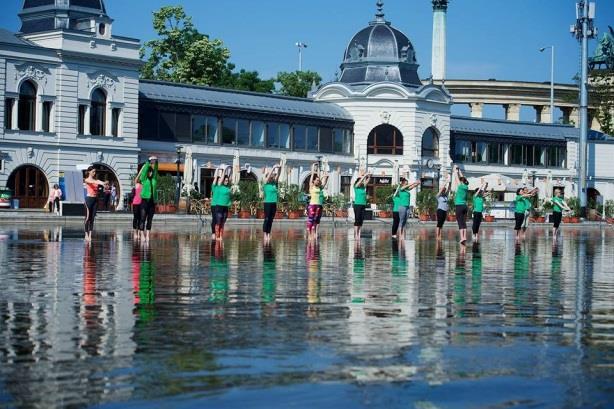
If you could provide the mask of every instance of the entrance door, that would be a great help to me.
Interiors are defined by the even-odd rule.
[[[48,199],[49,191],[49,187],[47,179],[45,175],[41,170],[34,166],[28,165],[23,165],[14,170],[10,176],[7,183],[7,187],[13,191],[13,197],[19,200],[19,206],[22,208],[43,208]]]

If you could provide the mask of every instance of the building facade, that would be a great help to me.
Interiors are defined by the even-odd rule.
[[[457,162],[468,176],[476,179],[500,176],[510,185],[516,183],[534,184],[544,191],[558,185],[568,194],[576,194],[577,144],[578,130],[572,126],[540,124],[451,116],[453,97],[445,86],[445,20],[447,1],[434,1],[438,81],[421,81],[418,76],[418,57],[410,39],[385,19],[382,2],[378,2],[375,18],[363,29],[352,36],[345,51],[338,80],[314,88],[307,99],[152,81],[139,80],[139,40],[113,35],[111,20],[102,0],[25,0],[20,15],[22,26],[17,34],[0,29],[0,174],[0,188],[10,187],[22,207],[43,207],[51,185],[60,181],[63,172],[95,164],[101,177],[116,185],[122,197],[128,192],[139,166],[151,155],[159,156],[163,170],[175,173],[178,147],[181,162],[190,151],[194,179],[200,190],[207,194],[214,167],[240,157],[243,178],[258,178],[263,168],[285,158],[290,168],[289,183],[304,185],[312,162],[327,162],[331,173],[330,194],[348,191],[359,166],[367,168],[374,174],[370,194],[380,186],[395,183],[400,174],[422,182],[422,188],[435,188]],[[589,186],[595,195],[614,199],[614,167],[608,160],[614,153],[614,143],[609,136],[594,133],[589,145]]]

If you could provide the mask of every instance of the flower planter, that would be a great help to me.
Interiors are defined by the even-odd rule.
[[[614,224],[614,218],[606,218],[607,225],[608,224]]]
[[[579,217],[571,217],[570,223],[579,223],[580,221]]]
[[[495,216],[489,215],[485,215],[484,217],[484,221],[490,223],[495,221]]]
[[[338,210],[336,211],[335,212],[335,217],[343,218],[347,217],[347,211],[343,210]]]
[[[447,217],[447,221],[452,222],[456,221],[456,216],[454,215],[448,215]]]
[[[392,216],[392,212],[388,211],[380,211],[379,216],[379,218],[391,218]]]
[[[419,220],[423,222],[429,221],[430,220],[430,216],[427,214],[420,214],[419,216]]]
[[[298,211],[298,210],[296,211],[288,211],[288,218],[291,219],[297,219],[301,217],[302,215],[302,211]]]
[[[285,213],[281,211],[276,211],[275,215],[275,219],[281,219],[285,217]]]
[[[256,217],[259,219],[264,219],[265,215],[265,214],[264,210],[260,210],[259,208],[256,213]]]
[[[251,212],[248,210],[240,210],[239,213],[239,218],[243,219],[247,219],[251,217]]]
[[[545,223],[545,217],[543,216],[539,216],[535,218],[535,222],[538,223]]]
[[[571,217],[563,217],[562,219],[563,223],[571,223]]]

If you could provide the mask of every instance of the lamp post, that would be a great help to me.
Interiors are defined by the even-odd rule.
[[[543,52],[547,49],[551,49],[551,55],[550,90],[550,105],[551,123],[554,123],[554,45],[552,45],[540,48],[538,51]]]
[[[536,170],[532,170],[531,172],[532,178],[532,184],[533,188],[535,188],[536,172],[537,174]]]
[[[181,146],[177,146],[176,149],[177,156],[176,163],[176,186],[175,205],[177,209],[179,208],[180,190],[181,185],[180,168],[182,148]]]
[[[300,71],[302,71],[302,49],[309,47],[306,44],[302,42],[296,42],[295,45],[297,46],[298,50],[299,72]]]

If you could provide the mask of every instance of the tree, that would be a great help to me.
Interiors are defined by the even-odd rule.
[[[285,95],[299,97],[306,97],[314,82],[318,86],[321,82],[322,78],[318,73],[311,71],[296,71],[294,72],[279,72],[277,76],[276,81],[280,83],[281,87],[279,91],[280,94]]]
[[[268,93],[272,93],[275,88],[275,79],[264,80],[260,78],[257,71],[247,71],[243,68],[238,72],[229,72],[234,70],[234,65],[231,63],[228,64],[229,70],[228,75],[218,84],[220,87],[241,90]]]
[[[199,32],[194,26],[190,17],[186,15],[182,6],[166,6],[153,13],[153,26],[160,38],[147,41],[141,49],[141,58],[146,58],[145,63],[140,71],[143,78],[204,85],[215,85],[227,75],[229,70],[228,63],[230,52],[219,39],[211,39],[206,35]]]

